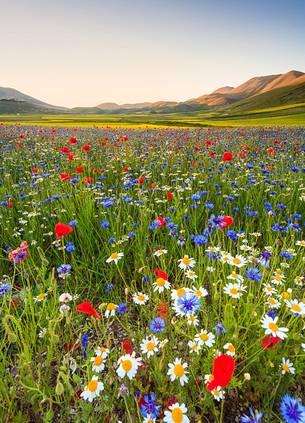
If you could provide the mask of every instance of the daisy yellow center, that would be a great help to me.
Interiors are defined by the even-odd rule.
[[[111,255],[111,259],[114,260],[118,258],[118,253],[114,252],[116,253],[112,253]]]
[[[42,293],[38,295],[37,298],[37,299],[41,300],[45,299],[46,295],[45,293]]]
[[[201,291],[200,290],[196,290],[195,295],[199,297],[202,295]]]
[[[182,377],[184,374],[184,369],[182,365],[181,364],[177,364],[175,365],[173,370],[176,377]]]
[[[296,312],[300,312],[301,311],[301,307],[297,304],[293,304],[291,307],[292,310]]]
[[[276,304],[277,302],[277,300],[273,298],[269,298],[269,303],[272,304]]]
[[[237,276],[237,273],[236,272],[232,272],[231,276],[234,278],[238,277]]]
[[[233,263],[236,264],[240,264],[241,262],[242,261],[238,258],[237,257],[233,258]]]
[[[271,322],[270,324],[269,322],[269,326],[268,324],[270,330],[273,332],[277,332],[278,330],[278,325],[275,323]]]
[[[131,370],[132,366],[132,362],[129,360],[122,360],[121,363],[122,367],[125,372],[129,372]]]
[[[107,307],[107,310],[110,311],[114,310],[116,306],[115,305],[114,303],[109,303]]]
[[[209,339],[208,334],[204,333],[200,334],[200,339],[203,341],[207,341]]]
[[[103,360],[104,359],[100,356],[96,356],[94,359],[94,365],[98,365],[97,366],[102,364]]]
[[[282,367],[285,372],[289,372],[289,368],[287,364],[282,364]]]
[[[144,301],[145,298],[143,294],[139,295],[137,296],[139,297],[137,297],[139,301]]]
[[[186,256],[182,259],[182,263],[186,265],[189,265],[190,264],[190,260],[188,256],[187,258]]]
[[[220,391],[216,389],[214,389],[214,391],[213,391],[215,396],[219,396],[220,395]]]
[[[229,352],[233,353],[234,351],[235,353],[235,347],[231,344],[229,344],[228,348]]]
[[[179,298],[180,297],[185,293],[186,293],[185,289],[183,288],[181,288],[177,290],[177,294]]]
[[[161,278],[157,278],[156,283],[159,287],[160,287],[164,286],[166,282],[164,278],[160,277]]]
[[[280,275],[276,275],[275,278],[275,280],[280,281],[282,280],[282,276]]]
[[[147,344],[147,346],[146,346],[148,351],[152,351],[154,349],[155,345],[155,343],[151,341],[150,340]]]
[[[91,392],[95,392],[97,388],[98,384],[97,380],[91,380],[88,384],[88,390]]]
[[[238,288],[232,288],[231,287],[230,292],[232,295],[237,295],[238,293]]]
[[[174,423],[181,423],[183,419],[183,414],[181,409],[179,408],[174,408],[176,409],[172,410],[171,416]]]
[[[104,352],[107,350],[103,347],[99,347],[99,351],[103,353]]]

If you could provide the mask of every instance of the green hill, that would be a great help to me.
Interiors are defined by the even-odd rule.
[[[227,112],[229,114],[238,114],[256,110],[265,109],[293,104],[305,103],[305,83],[302,83],[298,85],[291,85],[279,88],[274,89],[270,91],[239,101],[226,107],[222,109],[223,112]]]

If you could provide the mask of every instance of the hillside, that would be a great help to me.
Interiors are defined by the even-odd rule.
[[[32,114],[55,114],[56,110],[35,104],[32,104],[25,101],[19,101],[11,99],[0,99],[0,114],[4,115],[9,114],[19,114],[23,115]],[[64,110],[60,110],[61,113],[64,113]]]
[[[42,107],[43,108],[61,110],[66,110],[67,108],[59,106],[55,106],[44,102],[28,95],[21,92],[12,88],[0,87],[0,100],[14,100],[20,102],[25,102]]]
[[[282,106],[292,104],[305,103],[305,82],[295,85],[289,85],[285,87],[277,88],[272,90],[237,102],[222,110],[226,111],[231,114],[241,113],[251,111],[273,107]]]

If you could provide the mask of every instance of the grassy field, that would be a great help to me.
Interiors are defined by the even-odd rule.
[[[85,115],[72,115],[68,114],[58,115],[25,115],[21,116],[9,115],[4,115],[0,116],[0,123],[11,124],[54,126],[60,126],[71,127],[75,126],[84,127],[107,126],[116,127],[156,127],[161,126],[192,127],[223,126],[227,127],[246,126],[305,126],[305,105],[302,103],[293,105],[257,110],[241,114],[232,114],[214,111],[205,112],[175,113],[163,115],[151,114],[143,114],[139,113],[133,114]]]
[[[92,126],[96,121],[77,117],[73,122],[59,116],[48,124],[72,125],[68,128],[0,125],[0,421],[6,423],[118,423],[230,423],[234,422],[303,423],[305,418],[305,334],[304,330],[305,304],[304,276],[305,220],[304,210],[305,128],[157,128],[109,127],[74,128],[75,124]],[[300,412],[298,420],[283,419],[284,412]],[[29,123],[42,124],[36,119],[29,117]]]

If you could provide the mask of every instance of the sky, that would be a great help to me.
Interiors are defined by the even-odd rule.
[[[81,106],[94,106],[103,102],[129,103],[164,100],[182,101],[205,94],[225,85],[236,86],[254,76],[283,73],[293,69],[305,72],[305,0],[160,0],[0,0],[0,86],[13,88],[52,104],[70,107]]]

